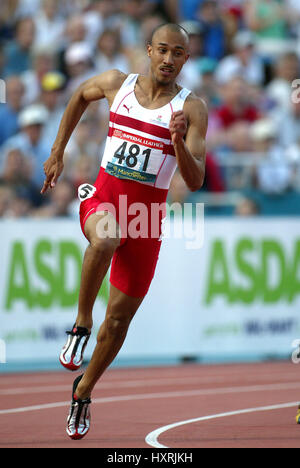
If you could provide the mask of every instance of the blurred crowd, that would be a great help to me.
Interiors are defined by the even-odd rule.
[[[83,183],[95,181],[100,166],[108,125],[108,107],[103,101],[91,104],[74,132],[66,149],[64,174],[56,188],[45,197],[39,194],[44,181],[43,164],[49,156],[68,99],[80,83],[92,76],[116,67],[125,73],[147,73],[149,63],[145,48],[155,26],[167,22],[180,23],[190,34],[190,58],[179,76],[179,84],[190,89],[205,100],[209,113],[206,178],[203,190],[209,193],[227,193],[251,187],[264,193],[278,195],[300,190],[300,2],[296,0],[16,0],[0,0],[0,218],[78,216],[77,188]],[[170,191],[170,200],[182,202],[189,200],[190,195],[179,173],[175,173]],[[250,200],[239,207],[240,214],[256,214],[257,208]]]

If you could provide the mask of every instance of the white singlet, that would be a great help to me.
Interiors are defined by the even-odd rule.
[[[184,102],[191,91],[184,88],[168,103],[162,107],[150,110],[140,105],[135,95],[135,86],[139,74],[130,74],[126,79],[114,99],[110,112],[109,132],[101,165],[105,172],[120,179],[129,179],[161,189],[169,189],[170,183],[177,166],[176,158],[169,128],[169,124],[172,113],[183,109]]]

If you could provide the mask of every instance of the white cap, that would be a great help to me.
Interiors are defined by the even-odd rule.
[[[267,139],[274,138],[276,137],[276,127],[274,123],[271,119],[265,118],[267,119],[261,119],[257,121],[252,125],[251,132],[252,138],[256,141],[263,141]]]
[[[233,40],[233,44],[236,49],[241,49],[247,47],[256,45],[255,44],[255,38],[254,34],[250,31],[246,30],[241,30],[243,31],[239,31],[234,37]]]
[[[27,107],[20,113],[19,118],[19,123],[21,127],[25,127],[30,125],[34,125],[38,124],[42,125],[46,123],[48,116],[48,112],[46,108],[42,105],[36,104]]]
[[[91,59],[92,57],[92,51],[90,47],[84,42],[79,42],[72,44],[67,50],[65,56],[66,63],[69,65],[73,65],[78,63],[81,62],[85,62]]]

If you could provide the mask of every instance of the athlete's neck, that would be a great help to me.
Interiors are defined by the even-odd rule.
[[[139,75],[138,80],[138,84],[140,88],[145,94],[149,99],[149,101],[154,101],[164,96],[172,96],[177,94],[179,90],[179,86],[173,81],[165,84],[158,81],[155,77],[150,71],[148,75],[145,76]]]

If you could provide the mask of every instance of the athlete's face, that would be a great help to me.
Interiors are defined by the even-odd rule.
[[[151,61],[151,72],[153,77],[162,85],[166,85],[174,81],[180,72],[183,66],[186,62],[189,56],[188,51],[188,41],[184,34],[180,32],[173,32],[166,28],[161,28],[154,36],[151,44],[148,45],[147,51]]]

